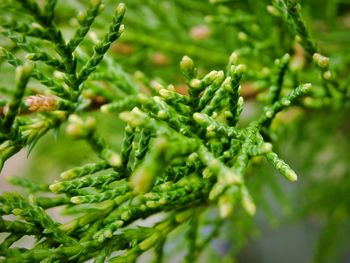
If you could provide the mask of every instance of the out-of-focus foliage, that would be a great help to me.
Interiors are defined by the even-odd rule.
[[[115,1],[35,0],[3,0],[0,4],[0,116],[0,165],[24,147],[28,149],[30,162],[22,178],[5,176],[14,184],[24,187],[30,195],[7,193],[0,195],[0,232],[7,233],[0,246],[0,261],[61,262],[81,262],[94,258],[95,262],[134,262],[147,250],[155,255],[155,262],[168,262],[175,254],[186,263],[208,257],[208,262],[232,262],[249,238],[259,233],[252,218],[257,207],[274,225],[278,217],[267,196],[272,196],[280,205],[279,211],[298,220],[310,220],[321,230],[314,254],[314,262],[339,262],[350,245],[349,117],[350,54],[350,1],[344,0],[315,1],[281,0],[262,1],[246,0],[170,0],[154,1],[125,0],[127,11],[124,16],[124,5],[117,5]],[[58,206],[71,221],[56,222],[47,210]],[[25,236],[35,237],[35,244],[28,250],[15,243]],[[290,188],[277,176],[278,172],[291,181],[299,180]],[[223,240],[225,244],[215,248],[215,240]],[[149,223],[138,220],[152,216]]]

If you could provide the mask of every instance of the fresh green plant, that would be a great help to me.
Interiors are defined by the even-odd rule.
[[[155,263],[169,259],[163,246],[174,238],[169,234],[178,227],[185,229],[188,248],[183,260],[193,263],[220,232],[220,227],[226,222],[233,222],[235,246],[227,256],[228,260],[241,248],[254,229],[251,218],[260,206],[271,215],[263,193],[265,187],[280,191],[271,169],[263,174],[260,169],[263,156],[286,180],[297,181],[297,173],[279,155],[283,129],[296,129],[313,119],[320,123],[320,115],[325,114],[325,124],[317,128],[314,137],[300,147],[301,133],[295,132],[295,154],[310,153],[303,160],[317,154],[317,142],[326,140],[329,130],[323,127],[337,127],[349,109],[349,74],[350,56],[344,51],[350,37],[338,41],[342,32],[331,35],[333,28],[344,28],[339,9],[350,5],[344,1],[328,1],[328,12],[319,16],[326,28],[323,42],[316,46],[301,12],[301,5],[298,0],[249,1],[220,0],[205,1],[126,1],[127,15],[124,4],[118,4],[111,15],[112,1],[105,1],[105,8],[100,0],[83,1],[31,0],[5,0],[0,3],[0,21],[1,39],[0,62],[2,79],[0,105],[3,111],[0,121],[0,165],[26,146],[29,152],[41,147],[43,136],[53,130],[59,144],[62,140],[64,160],[74,159],[74,147],[63,133],[86,142],[96,155],[67,170],[61,170],[60,180],[46,184],[47,178],[37,182],[24,177],[8,177],[10,182],[26,189],[29,195],[8,192],[0,194],[0,232],[8,233],[0,245],[0,262],[82,262],[93,259],[97,262],[134,262],[146,251],[153,251]],[[347,193],[350,188],[346,150],[340,158],[336,157],[331,163],[345,165],[336,179],[326,177],[304,194],[309,197],[303,213],[322,213],[328,221],[315,256],[317,262],[332,262],[349,239],[338,234],[343,229],[349,233],[350,201]],[[35,240],[30,248],[21,248],[15,243],[25,236],[33,236]],[[49,210],[57,206],[70,220],[62,223]],[[305,5],[308,15],[313,7],[317,8],[317,1],[308,1]],[[327,240],[341,243],[333,249],[325,249]],[[145,227],[139,220],[159,215]],[[253,117],[246,117],[240,113],[245,109],[253,111]],[[336,203],[326,203],[328,194],[335,200],[340,195]],[[252,100],[255,106],[245,106],[244,100]],[[305,175],[305,186],[314,182]],[[212,231],[208,234],[201,233],[209,225]],[[40,162],[34,165],[37,171],[42,168]],[[345,132],[349,127],[340,127],[340,132]],[[48,151],[61,151],[53,146]],[[76,9],[86,9],[77,15]],[[333,55],[332,61],[325,54]],[[117,123],[112,128],[105,126]]]

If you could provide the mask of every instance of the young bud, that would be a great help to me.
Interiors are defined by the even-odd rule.
[[[218,71],[216,76],[215,83],[218,83],[219,84],[224,80],[225,74],[221,69],[220,71]]]
[[[261,152],[263,153],[267,153],[271,152],[273,147],[271,143],[263,143],[261,146]]]
[[[201,81],[198,79],[193,79],[192,81],[191,79],[190,86],[195,89],[199,89],[201,86]]]
[[[207,81],[211,83],[212,82],[218,77],[219,73],[218,71],[214,70],[210,72],[209,72],[207,76],[204,78],[208,80]]]
[[[217,183],[216,183],[213,187],[209,194],[209,200],[215,200],[219,196],[226,190],[227,186],[225,184]]]
[[[123,24],[121,24],[118,30],[118,35],[121,35],[125,30],[125,25]]]
[[[308,92],[312,87],[312,84],[310,83],[306,83],[301,86],[301,91],[304,93]]]
[[[161,89],[165,89],[160,83],[155,80],[152,80],[150,84],[152,88],[157,89],[155,90],[160,91]]]
[[[188,156],[188,160],[192,162],[198,159],[199,157],[198,153],[194,152],[192,153]]]
[[[204,179],[211,178],[209,177],[213,176],[213,174],[207,166],[203,171],[202,174]]]
[[[94,31],[90,31],[88,34],[89,39],[96,45],[96,48],[99,48],[102,44],[98,37],[97,33]]]
[[[80,204],[82,200],[81,199],[79,196],[75,196],[71,198],[70,201],[75,204]]]
[[[107,162],[111,166],[116,168],[121,166],[122,164],[122,160],[120,155],[109,149],[104,149],[101,154],[102,158],[104,158]]]
[[[240,65],[234,66],[235,65],[231,66],[230,70],[230,74],[234,74],[241,75],[245,72],[247,67],[245,66],[247,65],[242,64],[238,64]]]
[[[180,63],[180,67],[184,72],[188,72],[193,70],[194,66],[194,63],[192,59],[187,56],[184,56],[181,61]]]
[[[318,53],[314,53],[313,55],[313,59],[317,66],[321,68],[322,69],[328,69],[329,67],[329,58],[322,55]]]
[[[239,184],[242,182],[241,176],[237,173],[231,170],[228,170],[222,177],[222,181],[223,183],[228,185]]]
[[[247,41],[248,39],[248,35],[247,34],[243,32],[239,32],[238,35],[238,39],[243,42]]]
[[[281,100],[282,105],[287,106],[288,106],[292,103],[291,102],[290,100],[286,98],[282,98],[282,102]]]
[[[160,89],[159,92],[159,94],[163,97],[167,99],[171,97],[171,92],[167,89]]]
[[[22,82],[22,80],[26,79],[26,81],[29,77],[33,69],[33,64],[28,62],[23,65],[16,68],[16,83],[18,83]]]
[[[146,204],[147,207],[150,208],[155,208],[159,206],[159,203],[155,201],[147,201]]]
[[[8,148],[12,147],[13,146],[13,142],[9,140],[6,141],[1,144],[0,145],[0,152],[4,151]]]
[[[223,83],[222,82],[222,86],[226,91],[230,92],[232,91],[232,87],[231,82],[232,78],[230,77],[226,77]]]
[[[298,178],[296,173],[292,170],[290,169],[291,170],[286,170],[284,174],[286,178],[290,181],[295,182],[293,181],[297,181],[297,177]]]
[[[221,218],[226,218],[230,215],[232,214],[233,210],[233,205],[229,197],[225,194],[219,198],[218,203]]]
[[[238,60],[238,56],[236,52],[235,52],[231,53],[231,54],[229,58],[229,64],[231,65],[232,64],[236,64]]]
[[[206,123],[207,117],[206,115],[198,112],[197,112],[193,114],[193,118],[197,123],[202,124]]]
[[[271,110],[269,109],[265,111],[265,116],[268,118],[272,118],[274,114],[275,113]]]
[[[133,127],[137,127],[141,125],[144,121],[145,114],[136,107],[130,112],[123,112],[119,114],[120,119],[124,120],[124,121],[128,122],[129,125]]]
[[[6,53],[7,53],[5,48],[1,47],[0,48],[0,57],[2,57],[6,55]]]
[[[86,13],[81,11],[82,12],[79,12],[77,17],[79,24],[81,24],[85,21],[86,17]]]
[[[118,5],[115,12],[117,16],[124,16],[126,8],[125,9],[125,4],[123,3],[122,3],[118,4]]]
[[[184,56],[181,61],[180,63],[180,67],[184,75],[187,79],[193,79],[196,75],[196,69],[193,60],[187,56]]]
[[[60,193],[63,188],[61,183],[59,182],[57,183],[51,184],[49,187],[50,190],[54,193]]]
[[[331,80],[332,79],[332,75],[330,71],[329,70],[325,71],[322,75],[323,79],[327,80]]]
[[[105,5],[104,4],[100,4],[99,8],[98,9],[98,14],[102,13],[104,11],[105,7]]]
[[[176,92],[175,86],[173,84],[169,84],[167,87],[168,90],[174,92]]]
[[[250,195],[246,195],[246,193],[242,198],[242,205],[245,210],[246,210],[249,215],[253,216],[256,212],[256,206],[252,199],[251,199]]]
[[[170,61],[169,62],[169,57],[165,54],[160,52],[156,52],[151,56],[151,60],[153,63],[154,64],[158,66],[164,66],[168,65]]]
[[[159,118],[163,120],[166,120],[168,118],[168,114],[167,113],[165,110],[160,110],[162,111],[158,111],[157,116]]]
[[[268,5],[267,8],[268,13],[269,13],[274,16],[279,17],[280,15],[280,11],[278,9],[271,5]]]
[[[68,135],[75,139],[80,139],[84,137],[88,134],[88,132],[83,126],[83,125],[76,123],[69,123],[67,126],[66,131]]]
[[[290,61],[291,57],[290,54],[286,53],[281,59],[281,61],[280,59],[281,63],[286,64]]]
[[[72,169],[61,173],[60,176],[62,179],[67,180],[71,179],[72,178],[76,177],[76,173],[74,169]]]
[[[137,193],[146,193],[150,189],[153,182],[154,176],[154,174],[148,169],[147,169],[141,165],[139,169],[138,168],[134,174],[133,174],[131,178],[131,182],[133,186],[134,191]]]
[[[271,152],[271,153],[266,154],[266,157],[274,166],[286,179],[293,182],[297,180],[297,175],[283,160],[279,159],[278,155],[275,153]]]

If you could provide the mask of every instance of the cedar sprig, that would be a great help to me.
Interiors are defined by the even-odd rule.
[[[125,4],[119,4],[115,10],[112,23],[101,41],[94,42],[92,56],[81,47],[97,16],[102,12],[103,6],[99,0],[92,0],[86,11],[79,15],[79,27],[67,42],[63,37],[62,30],[54,23],[56,0],[47,0],[43,7],[33,0],[26,0],[21,3],[35,22],[0,21],[4,30],[3,35],[12,40],[14,46],[30,53],[24,58],[16,57],[10,47],[1,49],[1,58],[18,69],[16,85],[0,123],[1,127],[0,160],[1,164],[25,146],[32,148],[45,133],[67,122],[66,133],[75,139],[85,140],[100,160],[61,172],[61,180],[48,184],[38,184],[16,178],[9,180],[27,189],[31,194],[27,199],[16,193],[0,194],[0,232],[9,233],[0,246],[0,255],[8,262],[28,261],[35,262],[75,261],[80,262],[93,259],[97,262],[134,262],[145,252],[155,248],[158,260],[162,259],[164,252],[163,247],[171,231],[189,221],[187,235],[190,246],[185,260],[191,262],[197,259],[200,252],[218,232],[218,228],[226,218],[234,218],[237,210],[253,216],[258,208],[249,180],[258,180],[250,165],[263,155],[281,175],[292,182],[297,180],[296,172],[279,155],[273,147],[271,125],[277,115],[294,105],[304,107],[303,99],[314,99],[316,93],[310,84],[298,84],[287,92],[290,58],[288,54],[277,60],[271,74],[256,74],[254,66],[239,64],[237,53],[232,53],[225,68],[210,71],[206,74],[199,74],[193,60],[185,55],[179,64],[189,91],[189,96],[177,93],[173,85],[165,85],[166,81],[146,83],[150,92],[141,92],[129,75],[114,61],[106,57],[111,44],[119,38],[124,29],[122,22],[125,11]],[[302,19],[298,1],[273,1],[275,8],[269,12],[283,18],[301,38],[301,42],[309,57],[313,55],[315,65],[321,71],[323,80],[339,91],[329,68],[328,58],[318,54]],[[104,113],[110,112],[126,123],[120,152],[100,135],[98,126],[93,117],[81,115],[88,109],[85,98],[92,94],[104,97],[100,110]],[[247,124],[240,122],[244,103],[242,88],[244,79],[251,76],[268,84],[268,96],[261,114]],[[257,34],[253,38],[254,28],[245,24],[252,16],[243,16],[224,22],[228,24],[239,24],[242,28],[237,37],[249,47],[246,54],[267,50],[268,44]],[[219,210],[212,233],[202,242],[198,241],[201,216],[212,208]],[[141,44],[161,45],[166,49],[173,49],[178,53],[184,49],[175,43],[158,42],[148,36],[130,33],[128,37]],[[69,222],[57,223],[46,210],[63,205],[63,211],[73,216]],[[26,249],[16,247],[14,243],[27,234],[36,237],[35,246]],[[37,84],[30,79],[37,80],[47,88],[47,94],[26,95],[27,86]],[[139,227],[137,221],[161,213],[157,222],[147,227]],[[24,100],[29,110],[36,111],[26,116],[19,114]],[[101,87],[105,82],[112,82],[113,91],[109,93]],[[43,44],[49,42],[53,50],[41,50],[35,43]],[[215,4],[224,4],[230,1],[211,1]],[[226,17],[212,18],[212,23]],[[184,48],[193,54],[196,49]],[[201,57],[207,56],[198,48]],[[252,43],[246,43],[248,38],[252,39]]]

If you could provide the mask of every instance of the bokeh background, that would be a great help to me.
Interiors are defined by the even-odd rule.
[[[221,232],[201,257],[201,262],[234,262],[232,254],[237,254],[237,262],[350,262],[350,107],[307,110],[294,107],[278,116],[272,126],[275,136],[275,149],[297,171],[299,178],[297,183],[291,184],[276,174],[264,160],[258,159],[252,164],[249,183],[258,208],[257,216],[253,218],[245,217],[244,221],[226,222]],[[110,68],[116,72],[121,71],[136,82],[145,83],[156,80],[162,83],[173,84],[179,92],[186,94],[186,88],[178,66],[183,54],[193,58],[202,74],[215,69],[225,69],[230,53],[237,51],[238,61],[247,65],[248,69],[242,85],[242,92],[246,102],[242,120],[239,125],[244,126],[261,112],[264,93],[267,89],[274,60],[288,51],[294,57],[290,68],[295,73],[286,76],[286,86],[293,86],[295,76],[300,80],[321,85],[317,70],[313,70],[305,54],[295,41],[287,26],[279,19],[270,14],[267,7],[272,3],[264,0],[224,1],[220,4],[197,0],[167,0],[151,1],[126,0],[127,12],[124,23],[126,30],[119,40],[112,47],[109,54],[119,68]],[[26,148],[6,162],[0,177],[0,191],[22,191],[6,182],[7,176],[23,176],[38,182],[53,182],[62,171],[97,159],[87,144],[67,137],[63,126],[59,131],[51,132],[44,136],[29,154]],[[342,82],[349,75],[350,57],[350,0],[305,0],[301,2],[303,16],[319,49],[331,58],[331,64]],[[63,28],[66,37],[70,36],[78,24],[76,18],[79,11],[84,9],[89,1],[59,0],[55,20]],[[99,132],[116,150],[120,147],[124,124],[114,116],[93,111],[88,113],[97,119]],[[105,32],[117,1],[105,0],[105,12],[97,18],[84,48],[91,49],[91,44]],[[168,262],[181,262],[183,244],[180,228],[172,234],[173,241],[165,247],[172,255]],[[0,66],[1,90],[14,84],[13,68],[1,62]],[[12,45],[6,38],[0,36],[0,45],[7,47]],[[0,15],[6,17],[6,8],[13,8],[6,4]],[[54,215],[61,221],[66,220],[55,211]]]

